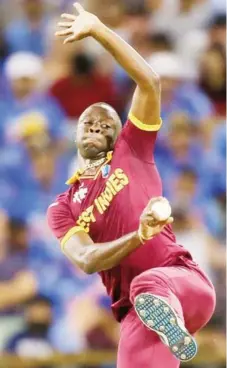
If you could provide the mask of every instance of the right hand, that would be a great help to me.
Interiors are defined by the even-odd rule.
[[[100,20],[93,14],[86,11],[79,3],[75,3],[74,6],[76,8],[78,15],[68,14],[62,14],[61,17],[68,21],[66,22],[59,22],[58,25],[60,27],[65,28],[65,30],[56,32],[55,35],[59,37],[60,36],[64,36],[62,37],[69,36],[64,39],[64,44],[80,40],[87,37],[92,35],[92,34],[100,24],[102,24]]]
[[[166,221],[160,221],[155,218],[155,213],[153,213],[152,207],[156,202],[163,201],[167,201],[167,199],[163,197],[155,197],[150,200],[148,204],[145,208],[140,218],[140,224],[138,232],[140,239],[143,241],[149,240],[160,233],[166,225],[171,224],[173,221],[173,217],[169,217]]]

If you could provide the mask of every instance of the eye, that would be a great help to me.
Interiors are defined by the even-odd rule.
[[[93,124],[92,123],[91,121],[85,121],[84,124],[85,126],[89,126]]]
[[[112,128],[107,124],[102,124],[102,126],[101,124],[102,128],[107,129]]]

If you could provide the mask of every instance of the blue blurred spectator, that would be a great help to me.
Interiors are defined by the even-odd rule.
[[[204,148],[204,162],[202,173],[204,185],[209,186],[210,190],[208,194],[211,196],[214,196],[225,193],[226,187],[226,133],[226,126],[225,122],[221,122],[218,124],[213,125],[213,127],[204,126],[202,131],[208,131],[208,135],[211,135],[209,143],[208,141],[209,146]],[[204,135],[207,132],[203,133],[201,139]],[[212,131],[209,134],[209,129]]]
[[[209,38],[209,46],[211,46],[211,47],[216,45],[221,46],[224,50],[226,47],[226,40],[225,42],[226,36],[226,11],[222,12],[219,12],[215,14],[214,15],[210,21],[208,26]]]
[[[177,112],[170,117],[168,127],[165,128],[169,135],[159,135],[155,153],[156,161],[162,177],[165,191],[171,190],[172,186],[172,182],[174,179],[185,166],[193,169],[198,174],[204,164],[203,159],[203,148],[198,139],[198,134],[197,129],[189,117],[183,113]],[[166,121],[162,124],[165,125]],[[196,156],[197,160],[194,159]]]
[[[46,358],[52,355],[54,351],[54,349],[48,336],[49,331],[53,320],[53,316],[52,303],[50,299],[46,297],[42,296],[37,296],[28,301],[24,313],[25,325],[25,329],[21,332],[10,338],[6,345],[4,350],[8,353],[15,354],[20,357],[34,358],[39,357]]]
[[[186,249],[191,253],[194,259],[200,266],[209,276],[213,282],[215,279],[215,273],[221,269],[223,269],[225,265],[224,254],[225,254],[225,250],[207,231],[206,227],[199,219],[192,216],[186,209],[179,208],[174,211],[174,223],[173,225],[177,240],[179,244],[183,244]]]
[[[0,318],[1,342],[5,340],[10,335],[12,331],[20,330],[22,322],[22,314],[24,310],[24,303],[32,297],[37,292],[47,297],[52,299],[55,317],[52,323],[52,327],[49,337],[53,345],[57,345],[59,350],[72,352],[76,345],[76,341],[68,341],[70,334],[69,323],[64,321],[65,309],[68,302],[77,294],[84,292],[85,288],[90,286],[92,282],[92,278],[85,278],[76,273],[74,269],[68,261],[63,257],[58,244],[53,242],[53,249],[48,249],[46,245],[34,238],[29,226],[22,219],[12,218],[5,222],[6,226],[1,226],[2,235],[1,242],[1,248],[2,254],[0,258]],[[66,340],[63,345],[61,338],[62,333]],[[19,339],[16,339],[11,346],[15,346]],[[58,344],[60,339],[62,347]],[[18,337],[24,337],[24,334]]]
[[[5,89],[5,95],[0,102],[0,139],[2,145],[20,141],[20,130],[27,129],[28,124],[37,126],[46,127],[53,138],[57,141],[63,139],[65,134],[64,121],[64,115],[61,109],[54,99],[46,95],[42,90],[41,82],[43,79],[43,62],[38,56],[28,53],[15,53],[6,61],[5,70],[6,82],[9,82],[9,90]]]
[[[215,133],[214,131],[213,144],[214,150],[218,155],[218,156],[222,161],[223,167],[226,159],[226,122],[224,121],[217,126]]]
[[[8,49],[6,43],[4,39],[4,37],[3,32],[0,24],[0,73],[2,68],[2,67],[6,58],[8,54]]]
[[[218,239],[222,239],[225,226],[225,218],[218,202],[211,196],[207,195],[204,178],[198,173],[189,167],[184,167],[177,175],[175,174],[169,190],[167,190],[167,195],[171,202],[174,210],[179,210],[180,209],[185,212],[194,219],[196,224],[197,222],[203,224],[211,235]]]
[[[114,350],[117,348],[119,336],[119,332],[112,315],[111,308],[111,302],[108,296],[100,296],[98,300],[99,313],[99,317],[94,325],[88,331],[86,335],[87,345],[89,349],[94,350]],[[104,365],[100,366],[94,365],[90,368],[114,368],[114,365]]]
[[[54,142],[50,141],[44,130],[44,135],[37,134],[26,137],[26,143],[9,148],[2,154],[1,181],[1,192],[0,203],[8,212],[10,216],[28,220],[30,232],[34,241],[42,241],[47,244],[52,243],[53,239],[46,222],[46,218],[45,214],[48,207],[58,193],[67,189],[65,182],[68,177],[68,168],[69,160],[67,155],[58,156]]]
[[[181,111],[188,115],[191,120],[196,124],[211,117],[213,113],[213,108],[212,104],[205,94],[200,90],[196,84],[196,73],[191,66],[184,63],[184,61],[175,54],[171,52],[159,52],[153,54],[148,60],[150,64],[161,78],[162,86],[162,108],[161,112],[164,122],[162,134],[167,131],[169,118],[174,112]]]
[[[6,27],[5,34],[5,39],[8,46],[10,52],[13,53],[20,51],[32,52],[38,55],[43,56],[46,52],[46,43],[45,38],[47,26],[47,18],[44,12],[44,4],[42,0],[22,0],[21,4],[22,6],[22,11],[23,15],[22,19],[18,19],[14,20]]]
[[[199,85],[202,89],[209,97],[213,103],[215,108],[216,115],[222,117],[226,117],[226,49],[220,45],[216,44],[208,48],[201,59],[200,66],[200,76]]]
[[[37,280],[29,267],[28,256],[28,229],[25,222],[14,218],[6,220],[4,228],[4,239],[1,243],[1,247],[4,251],[0,259],[0,283],[2,287],[7,284],[11,284],[11,286],[7,292],[1,290],[0,305],[0,311],[6,312],[10,311],[11,314],[21,309],[21,304],[30,298],[36,293],[37,287]]]

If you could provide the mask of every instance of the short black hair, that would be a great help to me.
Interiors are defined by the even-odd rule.
[[[95,60],[91,56],[86,53],[78,53],[72,56],[71,62],[73,69],[74,73],[76,74],[83,75],[87,75],[91,73],[95,64]]]
[[[222,13],[221,14],[217,14],[213,17],[209,23],[209,25],[208,25],[210,29],[222,27],[226,27],[226,14]]]
[[[29,300],[27,301],[26,306],[33,306],[38,304],[45,305],[51,307],[53,307],[53,303],[52,299],[51,299],[48,297],[44,295],[40,294],[37,295],[33,297]]]
[[[25,220],[15,217],[11,217],[10,219],[9,217],[9,227],[11,231],[17,231],[26,230],[27,228],[27,224]]]
[[[156,46],[161,46],[166,50],[172,51],[173,49],[173,41],[171,37],[167,34],[163,32],[155,32],[157,33],[150,34],[149,37],[149,41],[153,44],[158,45]]]
[[[183,166],[180,171],[180,176],[184,175],[194,179],[196,180],[198,179],[198,175],[197,173],[192,167],[188,166]]]

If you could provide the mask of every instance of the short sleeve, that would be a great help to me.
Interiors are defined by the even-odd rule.
[[[49,207],[47,211],[47,221],[50,228],[57,239],[61,242],[61,246],[63,247],[68,240],[76,233],[80,231],[83,231],[83,229],[76,225],[76,222],[71,212],[70,207],[68,204],[60,199],[57,199],[56,202],[52,203]]]
[[[130,113],[127,121],[123,129],[120,139],[121,140],[125,141],[131,150],[131,152],[141,160],[148,163],[154,163],[154,151],[157,134],[162,124],[161,118],[160,120],[160,124],[152,125],[145,124],[141,122],[134,116]]]

